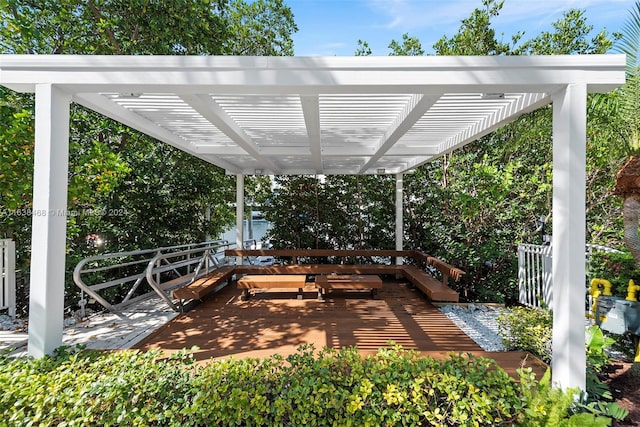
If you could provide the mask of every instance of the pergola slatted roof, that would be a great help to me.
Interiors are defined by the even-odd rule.
[[[568,83],[586,82],[589,91],[606,91],[612,89],[611,79],[602,77],[603,71],[617,72],[622,57],[594,56],[514,57],[180,57],[56,56],[6,56],[2,58],[2,83],[17,90],[33,90],[34,82],[55,84],[73,95],[73,100],[236,174],[342,174],[403,173],[486,134],[513,118],[550,102],[550,95]],[[602,84],[591,77],[597,73]]]

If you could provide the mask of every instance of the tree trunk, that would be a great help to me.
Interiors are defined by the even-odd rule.
[[[640,268],[640,237],[638,230],[640,215],[640,156],[632,156],[618,172],[616,175],[616,186],[613,192],[623,197],[623,214],[624,242],[632,255],[636,263]]]
[[[630,194],[625,197],[623,205],[623,218],[624,240],[625,244],[631,253],[637,265],[640,266],[640,236],[638,232],[638,228],[640,215],[640,195],[636,194]]]
[[[632,255],[636,264],[640,269],[640,238],[638,230],[640,215],[640,156],[633,155],[616,174],[616,186],[613,193],[623,196],[623,218],[624,240],[625,244]],[[635,361],[629,375],[640,375],[640,363]],[[638,351],[637,342],[633,351]]]

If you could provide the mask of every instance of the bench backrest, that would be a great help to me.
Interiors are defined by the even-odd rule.
[[[294,264],[298,264],[298,257],[314,257],[318,258],[339,257],[347,258],[362,257],[388,257],[393,258],[397,257],[412,258],[421,268],[425,265],[431,266],[439,270],[442,275],[442,282],[446,284],[449,277],[457,282],[464,273],[464,271],[426,253],[416,250],[404,250],[400,251],[392,250],[341,250],[319,249],[229,249],[225,251],[225,256],[260,256],[291,257]]]

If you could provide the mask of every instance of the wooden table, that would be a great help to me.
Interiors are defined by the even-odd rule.
[[[292,288],[298,288],[298,299],[302,299],[303,291],[306,281],[306,275],[246,275],[237,280],[237,289],[243,289],[242,299],[246,299],[250,296],[249,291],[253,289]]]
[[[328,275],[318,275],[315,279],[315,284],[318,289],[318,300],[323,300],[323,295],[328,290],[338,289],[349,290],[371,290],[372,299],[376,297],[376,290],[382,288],[382,281],[380,277],[376,275],[338,275],[330,274]]]

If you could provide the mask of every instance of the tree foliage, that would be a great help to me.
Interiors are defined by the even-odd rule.
[[[293,42],[290,35],[298,31],[291,9],[281,0],[257,0],[249,2],[242,0],[233,0],[229,15],[229,27],[230,34],[225,41],[225,53],[236,55],[260,55],[283,56],[293,55]]]
[[[206,235],[217,236],[232,222],[235,197],[235,179],[218,168],[118,123],[73,104],[71,110],[68,216],[67,269],[72,269],[78,260],[97,251],[115,252],[128,249],[170,245],[204,240]],[[291,11],[281,0],[246,1],[242,0],[179,0],[168,2],[105,0],[7,0],[0,10],[0,49],[2,53],[31,54],[212,55],[219,54],[292,55],[291,33],[297,30]],[[2,206],[0,213],[0,234],[14,238],[18,249],[18,266],[26,272],[29,261],[33,163],[33,96],[18,94],[3,88],[0,92],[0,150],[4,156],[0,168],[0,194]],[[104,248],[87,246],[87,235],[101,235],[106,242]],[[68,275],[67,291],[71,296],[76,290]],[[205,220],[208,207],[211,212],[211,220]]]
[[[394,203],[393,199],[394,181],[390,176],[374,176],[327,176],[320,179],[314,176],[288,176],[276,177],[274,193],[264,203],[263,209],[267,219],[273,224],[269,234],[272,243],[279,248],[299,248],[392,249],[394,245]]]
[[[85,2],[76,0],[7,0],[7,6],[1,16],[3,22],[0,46],[3,52],[21,54],[210,54],[222,54],[230,32],[225,22],[227,0],[176,0],[169,2],[151,2],[147,0],[122,1],[118,0],[90,0]]]
[[[571,9],[564,14],[563,19],[556,21],[552,23],[553,31],[544,31],[539,35],[523,43],[513,53],[520,55],[552,55],[575,54],[595,54],[607,52],[612,46],[613,41],[619,37],[619,33],[610,36],[604,28],[589,40],[590,35],[593,31],[593,26],[588,24],[583,10]]]
[[[436,42],[433,48],[438,55],[492,55],[511,54],[511,49],[509,45],[501,41],[497,40],[495,31],[491,26],[491,19],[498,15],[504,4],[504,0],[482,0],[483,9],[477,8],[473,11],[469,17],[462,20],[461,25],[457,33],[450,38],[444,36]],[[516,33],[512,38],[514,45],[520,38],[522,33]]]
[[[388,46],[391,51],[390,56],[420,56],[425,54],[424,50],[422,47],[421,43],[417,37],[408,36],[408,32],[402,35],[402,41],[401,43],[394,40],[393,39]]]

